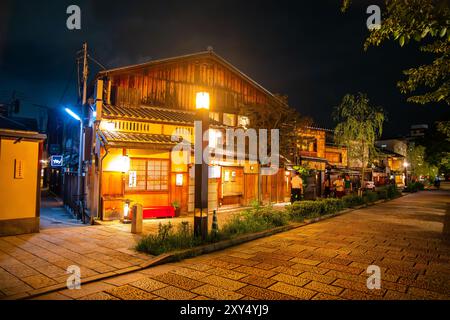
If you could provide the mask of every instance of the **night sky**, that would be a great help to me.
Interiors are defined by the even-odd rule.
[[[374,104],[381,105],[387,110],[389,119],[385,126],[385,136],[407,133],[409,126],[415,123],[430,123],[448,115],[448,106],[442,105],[423,106],[407,103],[396,87],[396,81],[402,78],[402,70],[430,61],[430,57],[418,52],[416,43],[403,49],[396,43],[386,43],[381,47],[364,52],[363,43],[368,31],[366,27],[366,7],[381,1],[356,1],[346,14],[340,13],[340,0],[302,1],[257,1],[251,0],[165,1],[18,1],[0,0],[0,102],[6,102],[14,89],[29,111],[33,103],[56,108],[76,102],[75,54],[84,41],[88,42],[92,56],[108,68],[207,50],[207,46],[212,46],[216,52],[270,91],[288,95],[290,104],[304,115],[311,116],[319,126],[333,128],[332,111],[346,93],[366,92]],[[80,5],[82,12],[82,31],[69,31],[66,27],[66,8],[72,4]],[[99,70],[92,64],[91,77]]]

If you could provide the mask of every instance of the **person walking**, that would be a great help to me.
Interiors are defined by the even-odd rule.
[[[351,193],[352,189],[352,185],[350,177],[347,173],[345,176],[344,184],[345,182],[345,195],[347,195]]]
[[[297,171],[293,171],[293,176],[291,180],[291,203],[293,203],[301,200],[301,196],[303,192],[303,183],[302,179]]]
[[[342,176],[339,176],[338,179],[333,182],[333,184],[335,188],[336,197],[338,198],[342,198],[344,196],[345,190],[345,184],[342,178]]]
[[[440,188],[440,180],[439,176],[436,176],[434,182],[434,186],[437,187],[435,188],[439,190]]]
[[[328,178],[327,176],[324,182],[324,196],[325,198],[329,198],[331,194],[331,183],[329,175]]]

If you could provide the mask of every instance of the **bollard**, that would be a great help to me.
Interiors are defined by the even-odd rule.
[[[212,235],[216,238],[219,230],[218,223],[217,211],[215,209],[213,212],[212,233]]]
[[[134,234],[142,233],[143,219],[143,208],[141,204],[135,204],[132,208],[132,219],[131,232]]]

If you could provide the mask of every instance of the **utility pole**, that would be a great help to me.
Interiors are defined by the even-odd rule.
[[[88,71],[88,67],[87,56],[88,58],[87,47],[88,49],[87,43],[84,43],[82,51],[83,57],[83,71],[82,75],[83,81],[83,91],[81,109],[80,139],[79,140],[79,152],[78,175],[78,190],[79,200],[82,200],[84,192],[84,177],[83,166],[85,157],[84,152],[85,139],[84,134],[84,128],[85,108],[87,97],[87,89]]]
[[[87,101],[87,89],[88,71],[88,64],[87,60],[88,56],[88,47],[87,43],[84,43],[83,46],[83,88],[82,105],[84,109],[84,107]]]

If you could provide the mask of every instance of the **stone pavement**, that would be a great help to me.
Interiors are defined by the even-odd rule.
[[[410,195],[385,203],[354,211],[331,219],[206,255],[84,285],[80,290],[65,290],[41,296],[37,299],[90,299],[94,300],[141,299],[227,299],[236,300],[341,299],[450,299],[450,244],[448,234],[450,219],[450,193],[443,191],[430,191]],[[381,290],[370,290],[366,288],[367,266],[376,264],[382,269]]]
[[[47,198],[43,201],[41,229],[40,234],[34,234],[6,237],[0,237],[0,299],[17,299],[66,283],[68,276],[65,272],[69,266],[75,265],[80,266],[82,280],[87,281],[103,276],[116,274],[128,271],[148,262],[152,256],[135,252],[134,247],[141,236],[131,234],[131,224],[109,223],[92,226],[81,225],[63,210],[56,201]],[[185,217],[173,219],[154,219],[144,221],[143,234],[156,233],[160,223],[165,224],[170,222],[175,226],[184,221],[194,222],[192,218]],[[237,211],[232,210],[218,213],[219,226]]]

